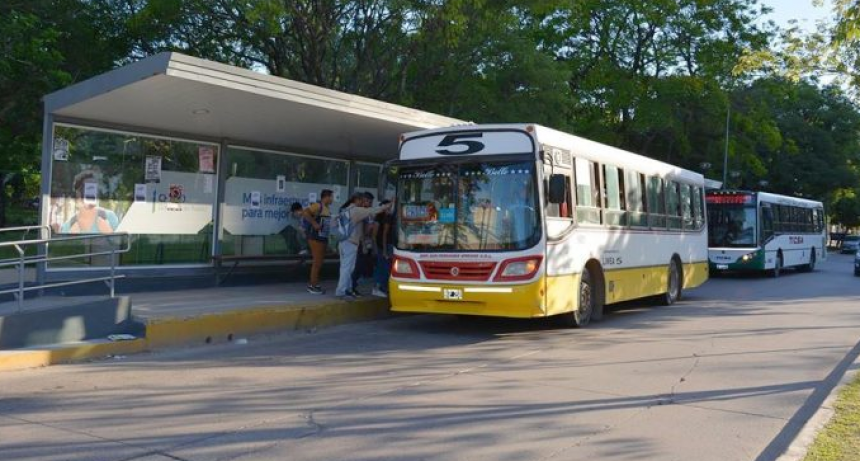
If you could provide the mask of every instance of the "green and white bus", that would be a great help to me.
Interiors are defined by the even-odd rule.
[[[770,193],[735,190],[707,191],[706,198],[708,218],[709,268],[712,275],[728,271],[768,271],[777,278],[785,267],[794,267],[801,271],[813,271],[817,262],[826,258],[826,233],[823,206],[821,202]]]

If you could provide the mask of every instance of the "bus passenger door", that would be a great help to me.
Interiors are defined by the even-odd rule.
[[[380,201],[385,199],[392,200],[396,199],[396,188],[398,180],[399,166],[397,160],[390,160],[384,163],[380,171],[380,175],[378,183],[378,191],[377,196]]]

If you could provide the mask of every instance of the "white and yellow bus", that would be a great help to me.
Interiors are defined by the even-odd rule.
[[[583,326],[602,317],[604,305],[656,295],[666,305],[681,298],[682,290],[702,284],[708,278],[708,255],[704,207],[704,179],[700,174],[538,125],[510,124],[459,126],[405,134],[401,138],[399,158],[387,171],[396,182],[397,236],[389,288],[392,311],[532,318],[558,315],[570,326]]]

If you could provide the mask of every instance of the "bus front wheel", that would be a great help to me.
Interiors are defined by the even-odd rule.
[[[772,274],[773,278],[779,278],[781,274],[783,267],[783,258],[781,253],[777,253],[776,260],[774,268],[772,271]]]
[[[600,320],[599,317],[602,312],[602,299],[599,295],[599,283],[597,279],[589,268],[585,268],[582,273],[577,294],[578,299],[577,308],[572,312],[565,314],[561,317],[562,324],[568,327],[572,327],[581,328],[586,326],[593,320]]]

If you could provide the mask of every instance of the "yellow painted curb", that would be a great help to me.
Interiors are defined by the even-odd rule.
[[[146,324],[146,337],[134,340],[113,342],[103,340],[6,351],[0,351],[0,372],[34,368],[104,357],[130,354],[174,346],[227,342],[244,335],[336,325],[384,317],[389,313],[388,301],[383,299],[369,299],[355,302],[333,301],[319,304],[269,306],[235,310],[186,318],[164,318],[152,320]]]
[[[169,318],[157,319],[147,324],[146,337],[149,349],[154,349],[185,344],[227,342],[241,335],[308,328],[334,325],[382,317],[389,312],[388,300],[370,299],[361,301],[347,302],[337,300],[320,304],[267,306],[250,309],[241,309],[220,313],[209,314],[188,318]]]
[[[146,351],[146,342],[143,338],[134,340],[114,342],[103,340],[24,349],[5,351],[0,351],[0,372],[42,367],[52,365],[105,357],[113,355],[131,354]]]

